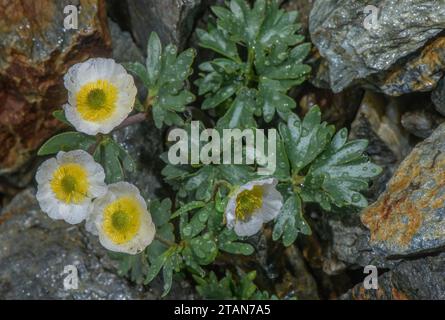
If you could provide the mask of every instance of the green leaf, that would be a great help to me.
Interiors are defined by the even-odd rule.
[[[205,99],[202,105],[202,109],[205,110],[214,108],[222,103],[228,99],[235,94],[239,87],[239,85],[237,84],[231,84],[224,87],[222,88],[215,93],[216,94],[211,95]]]
[[[286,122],[292,110],[296,105],[295,101],[287,95],[288,90],[306,80],[311,70],[310,66],[302,64],[310,50],[310,44],[306,43],[293,47],[304,40],[304,36],[295,33],[302,27],[296,22],[297,13],[280,10],[277,1],[257,0],[252,7],[246,0],[232,0],[226,2],[226,7],[215,6],[212,10],[216,17],[216,26],[210,22],[207,31],[199,29],[198,34],[201,46],[212,50],[225,58],[217,58],[209,62],[205,62],[200,65],[200,78],[195,83],[199,88],[199,95],[206,94],[202,106],[203,110],[215,108],[219,106],[225,113],[218,124],[219,129],[226,125],[230,128],[245,126],[257,126],[253,116],[263,116],[266,122],[271,122],[276,112]],[[258,89],[256,105],[252,108],[244,108],[231,100],[237,101],[238,97],[244,94],[243,88]],[[238,47],[244,47],[243,51],[242,60],[238,54]],[[226,108],[230,103],[230,109]]]
[[[107,184],[113,183],[124,180],[124,174],[123,169],[121,163],[119,159],[119,151],[116,149],[114,141],[111,143],[111,139],[103,143],[102,143],[100,147],[103,148],[102,155],[103,155],[100,162],[104,168],[105,173],[106,177],[105,180]]]
[[[149,261],[153,263],[156,259],[158,257],[164,253],[165,251],[169,249],[169,246],[155,238],[152,243],[148,246],[147,251]],[[173,242],[175,242],[174,229],[173,225],[170,222],[161,226],[160,227],[156,226],[156,235],[163,239]]]
[[[254,252],[254,248],[249,244],[236,241],[240,240],[233,230],[225,229],[218,237],[218,246],[220,250],[233,254],[246,255],[250,255]]]
[[[160,40],[156,33],[152,32],[149,39],[147,47],[147,57],[145,66],[140,63],[129,63],[125,65],[128,70],[139,77],[148,89],[148,99],[151,103],[153,118],[156,128],[162,128],[163,124],[170,126],[174,125],[183,126],[183,120],[178,113],[185,111],[186,106],[195,100],[195,96],[187,90],[184,90],[185,83],[188,77],[192,74],[192,70],[191,66],[195,57],[196,53],[194,49],[188,49],[178,55],[176,46],[170,44],[163,50]]]
[[[189,179],[184,183],[185,190],[190,191],[195,191],[195,195],[196,199],[205,201],[209,199],[212,193],[213,187],[218,173],[215,166],[206,166],[201,168],[196,172],[190,175]]]
[[[147,71],[145,67],[141,63],[137,62],[131,62],[123,64],[126,69],[131,73],[135,75],[141,80],[144,85],[144,86],[149,87],[150,85],[150,79]]]
[[[70,151],[80,149],[87,151],[96,143],[96,138],[92,136],[85,135],[84,133],[74,132],[65,132],[52,137],[41,146],[37,154],[40,156],[54,154],[60,151]]]
[[[163,288],[164,290],[162,294],[162,297],[164,297],[168,294],[170,290],[172,285],[173,275],[173,262],[171,257],[168,259],[167,259],[164,265],[163,270],[163,278],[164,284]]]
[[[183,239],[189,239],[193,238],[203,231],[206,227],[208,218],[214,209],[213,205],[209,204],[197,211],[193,216],[187,224],[186,220],[181,226],[181,234],[183,235]]]
[[[215,242],[210,233],[207,233],[202,236],[197,237],[191,240],[190,245],[194,257],[198,264],[203,265],[208,265],[214,261],[218,253],[218,248]]]
[[[145,251],[138,254],[134,255],[112,252],[110,250],[109,255],[110,257],[118,262],[119,266],[118,274],[121,276],[128,276],[133,281],[139,284],[142,284],[146,276],[148,268],[148,264],[146,255]]]
[[[162,202],[156,199],[157,200],[152,200],[150,203],[150,212],[151,214],[156,227],[160,227],[167,223],[170,220],[172,204],[171,200],[168,198],[166,198],[162,200]]]
[[[296,194],[292,194],[286,201],[281,209],[279,214],[276,219],[274,228],[273,233],[273,240],[276,241],[281,237],[284,245],[287,246],[291,245],[296,239],[299,233],[307,234],[307,235],[311,234],[310,228],[303,216],[301,201],[300,197]]]
[[[64,110],[55,110],[52,114],[55,118],[64,123],[70,126],[72,126],[70,122],[66,119]]]
[[[174,249],[171,248],[159,256],[153,261],[148,270],[146,278],[144,282],[145,285],[149,284],[159,273],[169,257],[170,257]]]
[[[251,89],[243,88],[238,95],[225,115],[218,120],[217,126],[222,129],[230,129],[237,128],[241,129],[250,128],[255,128],[257,125],[254,117],[255,105],[255,93]]]
[[[261,27],[259,38],[259,43],[265,46],[270,46],[278,39],[282,39],[286,41],[289,45],[294,44],[296,39],[294,34],[298,30],[298,26],[295,22],[297,17],[297,13],[295,11],[285,12],[279,9],[277,1],[268,1],[268,5],[266,9],[267,14],[265,18],[264,22]]]
[[[235,61],[240,61],[240,60],[236,46],[236,44],[229,39],[225,35],[222,31],[217,29],[213,29],[208,32],[198,28],[196,31],[198,38],[200,46],[214,51]]]
[[[312,202],[318,202],[325,210],[330,210],[332,204],[338,207],[351,206],[362,208],[368,205],[366,198],[359,192],[368,188],[368,181],[377,176],[381,173],[381,168],[370,162],[364,154],[368,144],[366,140],[358,140],[347,142],[347,129],[341,129],[334,137],[326,149],[311,165],[307,175],[303,184],[302,192],[302,196],[305,201]]]
[[[205,270],[195,261],[195,259],[194,255],[190,247],[187,247],[182,250],[182,255],[185,265],[194,273],[202,277],[206,274]]]
[[[300,79],[304,80],[307,75],[311,72],[311,67],[307,65],[303,64],[295,64],[294,61],[286,61],[279,65],[266,68],[262,74],[267,75],[271,79],[285,80],[294,79]]]
[[[149,87],[150,97],[152,97],[152,109],[154,121],[157,128],[161,128],[164,123],[168,126],[176,125],[183,126],[183,119],[176,113],[184,111],[186,106],[195,100],[195,96],[187,90],[184,90],[184,84],[188,77],[192,72],[191,65],[195,56],[195,49],[190,49],[183,52],[177,57],[177,51],[176,47],[172,45],[168,45],[162,55],[161,65],[157,82]]]
[[[254,295],[257,290],[257,288],[253,281],[256,277],[256,271],[251,271],[241,278],[239,287],[238,292],[238,296],[242,297],[242,299],[248,299],[250,298]]]
[[[189,173],[188,171],[181,168],[180,167],[169,164],[167,164],[163,169],[161,172],[161,173],[165,178],[166,180],[173,179],[183,178]]]
[[[273,175],[274,176],[279,179],[286,179],[290,177],[290,166],[288,157],[285,148],[284,143],[280,136],[281,135],[277,135],[276,156],[276,169]]]
[[[171,220],[185,213],[198,208],[204,207],[206,204],[206,202],[200,201],[193,201],[186,204],[176,211],[171,215],[170,220]]]
[[[242,300],[263,299],[272,299],[277,297],[271,296],[266,292],[260,292],[254,282],[256,276],[256,272],[252,271],[246,274],[241,272],[237,275],[238,281],[228,270],[223,278],[219,280],[213,271],[211,271],[206,278],[195,276],[193,277],[197,283],[196,288],[197,292],[205,299],[227,300],[230,299]]]
[[[297,115],[293,114],[289,116],[287,126],[280,122],[279,130],[285,145],[287,154],[292,165],[295,174],[305,167],[317,158],[317,157],[326,147],[330,141],[334,132],[333,126],[328,126],[325,122],[321,123],[321,114],[319,108],[316,106],[309,110],[302,122]]]
[[[287,89],[281,85],[280,81],[268,79],[263,77],[260,82],[259,86],[259,90],[257,102],[262,110],[264,118],[266,122],[270,122],[273,118],[276,110],[280,111],[279,115],[289,115],[292,109],[296,108],[296,103],[293,99],[286,95]],[[284,120],[288,120],[285,117]]]
[[[159,77],[161,65],[162,49],[162,45],[160,40],[158,36],[155,32],[152,32],[149,38],[147,48],[147,57],[146,61],[147,77],[147,86],[152,86],[155,84]]]
[[[123,169],[124,169],[128,172],[135,172],[136,170],[136,164],[134,160],[127,152],[124,148],[115,141],[112,139],[109,140],[110,147],[114,149],[114,151],[118,156],[119,161],[121,162]]]

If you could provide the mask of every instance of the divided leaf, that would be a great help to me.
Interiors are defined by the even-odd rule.
[[[189,91],[185,89],[185,83],[193,71],[191,67],[196,54],[194,49],[188,49],[178,55],[176,46],[170,44],[163,49],[159,38],[156,33],[152,32],[149,39],[147,49],[147,57],[145,66],[139,63],[133,63],[125,64],[128,70],[139,77],[148,89],[148,95],[147,100],[151,103],[153,117],[156,127],[160,128],[165,124],[168,126],[183,124],[183,120],[178,113],[185,111],[186,106],[195,100],[195,96]]]
[[[311,108],[302,121],[300,119],[297,115],[291,114],[288,119],[287,125],[280,123],[279,128],[280,133],[285,145],[286,151],[293,169],[293,173],[297,174],[310,163],[315,160],[320,153],[324,151],[330,140],[335,130],[333,126],[328,126],[325,122],[321,123],[321,113],[318,107],[316,106]]]
[[[282,237],[283,244],[287,246],[291,245],[296,239],[299,233],[302,233],[307,235],[311,235],[311,230],[304,218],[303,215],[301,200],[299,196],[293,193],[286,201],[281,209],[279,214],[276,219],[274,228],[273,233],[273,240],[276,241]]]
[[[286,94],[294,86],[299,85],[305,81],[311,70],[310,66],[303,64],[304,60],[310,52],[310,43],[300,44],[305,38],[297,33],[301,27],[296,21],[298,15],[295,11],[287,12],[279,8],[277,1],[256,0],[252,7],[246,0],[231,0],[226,3],[226,7],[214,6],[212,10],[216,17],[216,25],[209,24],[207,32],[201,29],[197,31],[200,46],[212,50],[225,58],[217,58],[209,62],[205,62],[200,65],[200,78],[195,83],[199,88],[199,95],[206,95],[202,105],[203,110],[219,107],[229,107],[224,116],[223,125],[240,123],[245,124],[236,117],[246,118],[250,127],[255,121],[254,116],[263,116],[266,122],[271,122],[277,112],[282,119],[287,120],[291,110],[296,106],[295,101]],[[255,89],[255,112],[245,111],[229,99],[233,98],[236,102],[238,97],[244,95],[246,90]],[[239,54],[238,49],[245,47],[245,54]],[[220,60],[226,60],[230,62],[222,66]],[[245,57],[245,62],[241,60],[240,56]]]
[[[332,204],[338,207],[353,206],[361,208],[366,207],[368,203],[365,197],[359,192],[368,189],[368,182],[381,173],[381,168],[370,162],[364,154],[368,144],[366,140],[356,140],[347,142],[348,133],[346,128],[338,131],[327,148],[311,165],[302,187],[302,196],[304,201],[311,202],[318,202],[325,210],[330,210]]]

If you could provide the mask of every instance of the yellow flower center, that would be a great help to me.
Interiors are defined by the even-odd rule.
[[[245,220],[252,216],[254,212],[262,207],[263,203],[263,188],[260,186],[255,186],[250,190],[245,190],[239,193],[236,200],[235,216],[237,220]]]
[[[81,165],[73,163],[68,163],[63,165],[62,165],[53,173],[53,177],[50,183],[51,188],[55,195],[57,199],[65,203],[71,204],[72,203],[77,204],[82,202],[86,198],[88,190],[89,185],[87,172]]]
[[[122,197],[109,204],[104,210],[103,230],[107,237],[117,244],[122,244],[132,239],[138,232],[140,228],[141,220],[143,210],[137,200],[131,197]]]
[[[106,80],[99,80],[87,83],[81,87],[76,96],[77,109],[82,119],[93,122],[99,122],[107,119],[112,116],[116,108],[116,104],[118,93],[117,88],[110,82]]]

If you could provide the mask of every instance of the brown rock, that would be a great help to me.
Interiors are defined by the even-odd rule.
[[[405,63],[399,64],[394,66],[385,74],[377,76],[376,85],[386,94],[394,96],[399,96],[406,93],[415,92],[425,92],[433,90],[443,75],[445,68],[445,37],[441,36],[436,39],[422,49],[419,55]]]
[[[362,221],[371,231],[371,245],[388,256],[399,256],[438,250],[445,245],[445,217],[444,213],[445,203],[445,125],[443,124],[434,131],[432,135],[423,142],[417,145],[401,164],[389,182],[386,190],[375,203],[362,212]]]
[[[109,55],[111,42],[107,25],[104,0],[74,0],[56,1],[46,0],[24,1],[5,0],[0,3],[0,142],[0,174],[10,173],[15,171],[27,161],[32,153],[48,138],[60,128],[60,123],[53,119],[51,113],[66,101],[66,92],[63,86],[63,75],[71,65],[95,56]],[[65,30],[63,22],[66,16],[63,12],[65,5],[77,5],[79,9],[77,30]]]

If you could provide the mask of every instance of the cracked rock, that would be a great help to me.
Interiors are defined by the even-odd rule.
[[[153,31],[157,32],[161,40],[164,44],[173,43],[182,48],[190,35],[194,24],[196,15],[200,11],[202,4],[202,0],[164,0],[160,1],[152,0],[140,0],[136,1],[128,1],[128,9],[130,17],[132,32],[137,44],[142,48],[146,48],[149,35]]]
[[[434,38],[445,28],[445,3],[441,1],[415,0],[402,1],[392,0],[378,0],[370,2],[366,0],[319,0],[314,3],[310,16],[309,28],[312,40],[323,58],[327,59],[330,86],[334,92],[338,92],[356,83],[360,83],[373,88],[378,89],[389,95],[396,96],[410,92],[431,91],[442,76],[445,68],[445,37]],[[370,17],[370,12],[364,9],[370,5],[374,6],[377,19],[373,21]]]
[[[344,295],[340,298],[345,299],[366,300],[445,300],[445,252],[437,256],[431,256],[416,260],[402,262],[393,269],[381,275],[378,279],[378,289],[365,289],[363,283],[358,284]]]
[[[388,183],[386,190],[376,202],[362,212],[362,221],[371,231],[371,245],[378,251],[387,256],[400,256],[435,251],[445,246],[445,124],[441,124],[430,137],[416,146],[400,165]]]

